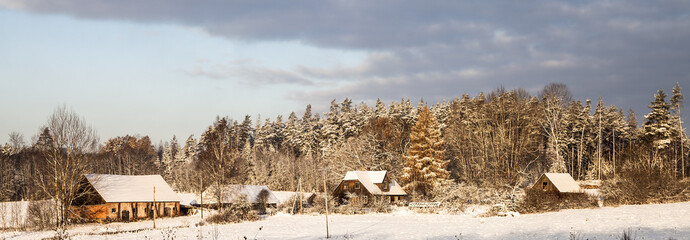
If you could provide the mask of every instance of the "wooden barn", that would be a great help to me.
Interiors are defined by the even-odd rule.
[[[536,183],[532,187],[533,189],[537,189],[545,191],[550,192],[556,193],[560,195],[572,193],[583,193],[578,183],[574,180],[570,174],[566,173],[543,173],[540,177]]]
[[[92,219],[103,220],[119,220],[126,221],[145,218],[160,217],[167,217],[178,216],[180,213],[180,198],[170,187],[160,175],[116,175],[94,174],[85,174],[79,192],[80,197],[76,200],[72,206],[72,218]]]
[[[333,196],[342,200],[348,197],[348,194],[356,194],[356,196],[349,201],[354,202],[362,201],[363,204],[368,204],[372,196],[385,196],[390,203],[395,203],[404,201],[407,195],[407,194],[395,180],[391,179],[387,171],[348,171],[341,182],[336,188],[333,193]]]

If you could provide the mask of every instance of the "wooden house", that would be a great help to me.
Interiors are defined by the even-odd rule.
[[[180,209],[180,198],[170,187],[160,175],[116,175],[94,174],[85,174],[78,192],[79,197],[75,200],[72,206],[72,218],[107,220],[123,220],[125,221],[144,218],[161,217],[165,217],[178,216]]]
[[[566,173],[543,173],[540,177],[531,188],[555,193],[560,195],[572,193],[583,193],[578,183],[574,180],[570,174]]]
[[[356,197],[351,198],[350,201],[355,202],[362,201],[363,204],[368,204],[373,196],[381,197],[382,196],[387,198],[390,203],[394,203],[404,201],[407,195],[407,194],[395,180],[391,179],[387,171],[348,171],[341,182],[336,188],[333,193],[333,196],[342,200],[348,198],[348,195]]]

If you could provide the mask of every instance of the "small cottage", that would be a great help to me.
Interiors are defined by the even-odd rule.
[[[180,205],[180,214],[183,215],[193,215],[200,205],[197,201],[197,194],[193,193],[177,193],[181,200]]]
[[[558,194],[579,193],[583,193],[578,183],[574,180],[570,174],[566,173],[544,173],[532,187],[533,189],[537,189],[549,192],[553,192]]]
[[[333,193],[333,196],[342,200],[348,198],[347,194],[357,196],[349,200],[355,202],[362,201],[363,204],[368,204],[372,196],[384,196],[391,204],[405,200],[407,194],[395,180],[391,179],[387,171],[348,171],[341,182],[336,188]]]
[[[118,175],[96,174],[85,174],[78,192],[78,197],[74,202],[72,206],[72,218],[107,220],[123,220],[125,221],[144,218],[161,217],[179,216],[180,206],[180,198],[170,187],[160,175]]]
[[[228,205],[238,202],[239,198],[244,198],[248,202],[256,207],[260,207],[264,204],[269,207],[276,207],[278,203],[278,200],[270,189],[264,185],[247,185],[232,184],[223,186],[220,192],[221,196],[221,204]],[[204,193],[203,204],[206,206],[218,206],[218,197],[217,199],[218,189],[214,186],[208,188]]]
[[[293,204],[293,201],[301,199],[302,203],[302,205],[305,205],[309,206],[313,204],[314,199],[316,195],[315,193],[308,192],[304,192],[282,191],[273,191],[273,192],[276,197],[278,201],[278,205]]]

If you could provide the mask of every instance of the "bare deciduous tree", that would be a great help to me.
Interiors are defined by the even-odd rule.
[[[89,170],[89,162],[86,158],[88,153],[92,153],[96,151],[98,141],[98,137],[96,131],[91,126],[87,125],[84,119],[80,117],[71,109],[64,105],[57,108],[49,118],[45,126],[52,140],[48,150],[45,153],[45,163],[39,173],[39,185],[47,195],[54,199],[55,205],[57,228],[63,227],[69,215],[70,207],[75,199],[79,197],[78,193],[83,175]]]

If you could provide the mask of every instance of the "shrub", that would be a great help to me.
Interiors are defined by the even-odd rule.
[[[313,207],[308,209],[313,213],[316,213],[325,214],[325,206],[324,195],[320,193],[315,196],[313,203]],[[335,207],[337,204],[335,200],[332,196],[329,195],[328,207],[330,212],[334,212]]]
[[[26,226],[35,228],[40,229],[45,229],[54,226],[55,215],[54,204],[49,201],[32,201],[28,203],[27,211],[27,215],[25,221]]]
[[[238,198],[235,202],[228,207],[223,209],[223,212],[213,215],[207,218],[207,222],[212,223],[236,223],[244,221],[255,221],[259,219],[256,212],[252,210],[252,205],[243,198]]]
[[[634,168],[622,171],[618,177],[612,180],[604,182],[601,188],[601,191],[605,198],[606,205],[633,204],[663,203],[685,201],[690,200],[690,182],[686,181],[679,181],[670,174],[660,173],[659,170]]]

